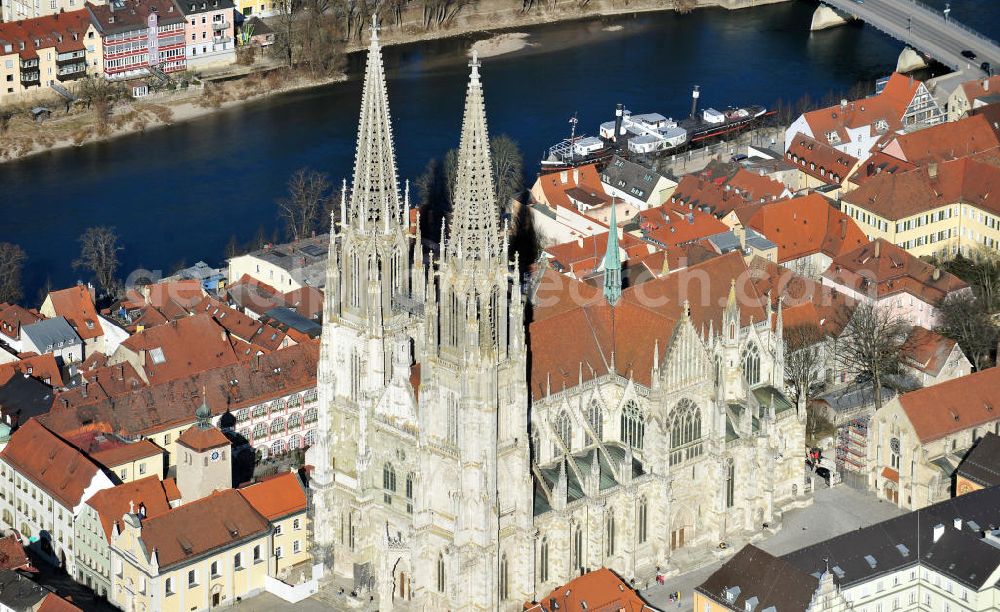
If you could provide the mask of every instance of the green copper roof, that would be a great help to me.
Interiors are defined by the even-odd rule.
[[[604,287],[603,292],[606,299],[613,307],[622,295],[621,261],[618,242],[618,230],[616,216],[616,206],[612,202],[610,221],[610,226],[607,244],[607,248],[602,265],[604,269]]]

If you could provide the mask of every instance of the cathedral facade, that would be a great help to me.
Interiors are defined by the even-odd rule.
[[[591,295],[561,287],[545,300],[546,281],[574,282],[542,269],[534,282],[522,285],[516,261],[511,261],[495,193],[479,61],[473,56],[459,146],[453,213],[444,229],[436,256],[424,251],[418,223],[411,229],[408,201],[399,195],[387,93],[377,29],[373,27],[365,77],[353,184],[335,216],[331,238],[318,383],[320,414],[317,440],[311,449],[315,552],[331,571],[378,595],[381,609],[465,610],[514,609],[587,570],[606,565],[626,577],[648,578],[657,571],[683,570],[686,553],[758,532],[801,496],[804,413],[782,396],[783,366],[780,304],[744,308],[736,298],[735,274],[718,308],[694,308],[673,298],[645,305],[649,292],[622,291],[616,247],[609,248],[604,291]],[[649,285],[653,293],[674,291],[669,282]]]

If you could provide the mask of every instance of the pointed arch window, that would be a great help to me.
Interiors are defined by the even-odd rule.
[[[443,554],[439,554],[437,561],[437,591],[444,594],[446,585],[445,564]]]
[[[641,544],[646,542],[648,533],[648,507],[646,498],[642,497],[639,502],[638,511],[638,542]]]
[[[734,506],[735,498],[735,463],[731,460],[730,460],[727,467],[726,488],[726,508],[729,509]]]
[[[449,395],[447,409],[447,442],[452,445],[458,445],[458,414],[459,410],[458,399],[453,395]]]
[[[573,540],[571,548],[571,567],[573,571],[580,572],[582,571],[583,563],[583,535],[581,526],[577,525],[574,530],[573,536]]]
[[[405,484],[406,509],[407,513],[412,514],[413,512],[413,501],[414,481],[414,477],[412,473],[408,473],[406,477]]]
[[[624,407],[621,416],[621,441],[639,450],[643,449],[644,426],[644,416],[639,407],[634,400],[629,400]]]
[[[549,546],[547,538],[543,537],[540,546],[539,575],[541,583],[547,582],[549,577]]]
[[[603,440],[603,410],[599,401],[594,397],[590,402],[587,411],[587,421],[599,441]]]
[[[679,464],[687,460],[700,456],[703,448],[701,441],[702,437],[702,427],[701,412],[697,404],[686,398],[682,398],[675,407],[672,413],[670,423],[670,453],[669,462],[671,466]]]
[[[384,503],[392,505],[392,498],[396,491],[396,474],[394,468],[390,463],[385,463],[383,470]]]
[[[572,424],[569,414],[563,409],[556,418],[555,425],[555,430],[559,440],[563,446],[555,445],[552,453],[557,456],[565,452],[570,452],[572,449]]]
[[[605,524],[606,534],[606,547],[605,554],[606,558],[609,558],[615,554],[616,546],[616,529],[615,518],[612,513],[608,513]]]
[[[358,401],[361,392],[363,372],[361,356],[356,349],[352,349],[351,354],[351,372],[350,370],[351,399]]]
[[[501,554],[499,574],[499,580],[500,600],[505,601],[509,599],[509,568],[506,553]]]
[[[352,307],[356,308],[360,307],[361,283],[360,262],[357,253],[352,252],[350,256],[350,263],[351,267],[350,272],[351,277],[350,280],[350,303]]]
[[[744,376],[746,380],[751,386],[760,383],[761,371],[761,363],[759,351],[755,343],[750,343],[745,350],[742,357]]]

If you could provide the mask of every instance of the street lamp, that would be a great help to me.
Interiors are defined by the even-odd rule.
[[[950,2],[946,2],[945,7],[943,10],[943,13],[945,21],[948,21],[951,9],[950,8]]]

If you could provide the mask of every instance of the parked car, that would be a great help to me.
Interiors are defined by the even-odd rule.
[[[978,56],[972,51],[967,49],[961,51],[961,55],[966,58],[971,60],[975,60]]]

